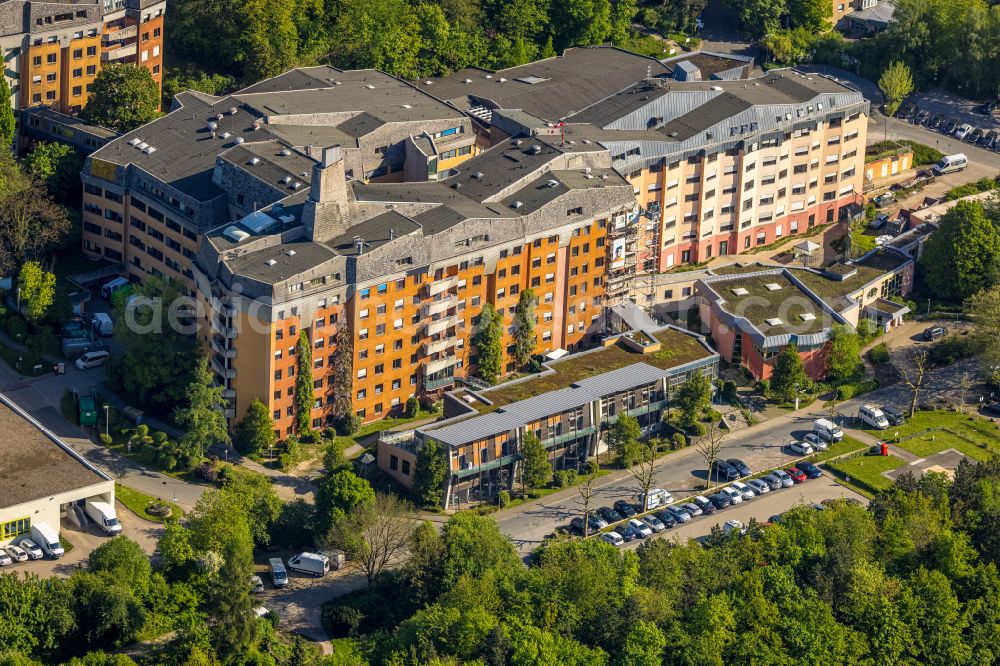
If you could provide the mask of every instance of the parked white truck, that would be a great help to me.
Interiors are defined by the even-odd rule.
[[[116,515],[115,508],[106,502],[98,500],[93,500],[87,499],[85,505],[85,510],[87,514],[107,535],[114,536],[121,533],[122,527]]]
[[[49,557],[54,558],[58,558],[64,555],[64,550],[60,542],[58,532],[45,523],[40,522],[38,523],[33,523],[30,528],[31,538],[43,551]]]

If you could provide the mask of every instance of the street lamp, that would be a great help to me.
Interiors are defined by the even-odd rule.
[[[106,426],[106,436],[109,436],[109,405],[106,403],[104,406]]]
[[[800,387],[799,383],[795,383],[794,387],[795,389],[795,410],[797,411],[799,408],[799,395]]]

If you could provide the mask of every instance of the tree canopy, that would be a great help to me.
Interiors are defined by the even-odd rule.
[[[1000,272],[1000,233],[997,220],[988,217],[986,208],[979,201],[960,201],[940,218],[938,230],[927,239],[921,261],[926,271],[927,285],[937,297],[950,302],[961,301],[975,293],[996,283]]]
[[[253,454],[273,446],[277,440],[271,415],[267,407],[259,398],[255,398],[248,407],[244,418],[237,424],[233,437],[233,442],[237,450],[244,454]]]
[[[502,372],[503,354],[502,340],[503,336],[502,325],[502,318],[491,303],[485,303],[479,317],[478,328],[472,340],[472,344],[477,352],[475,361],[479,377],[489,384],[495,384]]]
[[[160,95],[159,87],[147,68],[125,63],[109,63],[102,66],[93,82],[90,94],[81,115],[90,122],[123,133],[128,132],[155,119],[159,115]]]
[[[771,393],[780,401],[789,402],[795,399],[797,391],[807,389],[811,382],[805,371],[804,364],[794,343],[790,343],[778,354],[773,371],[770,385]]]

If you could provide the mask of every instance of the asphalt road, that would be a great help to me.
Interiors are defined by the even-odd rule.
[[[815,419],[830,415],[818,400],[814,405],[793,415],[776,417],[751,428],[735,431],[722,446],[721,458],[739,458],[756,471],[781,466],[790,466],[795,459],[787,454],[784,445],[810,431]],[[567,525],[573,517],[582,516],[583,502],[578,489],[574,488],[547,497],[539,502],[498,513],[496,517],[501,531],[510,536],[521,554],[527,554],[538,546],[559,527]],[[656,467],[653,487],[669,490],[676,500],[702,493],[707,476],[704,460],[693,446],[666,457]],[[615,473],[595,482],[591,506],[595,508],[612,505],[616,500],[635,501],[640,491],[640,484],[631,474]],[[869,402],[907,408],[910,394],[905,385],[897,384],[856,399],[840,403],[837,409],[841,425],[848,427],[861,404]],[[950,398],[957,389],[963,372],[976,366],[966,361],[927,374],[921,403]]]

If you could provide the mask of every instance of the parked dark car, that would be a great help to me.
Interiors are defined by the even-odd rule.
[[[605,506],[597,509],[596,513],[602,517],[606,521],[610,524],[620,522],[625,519],[623,516],[613,509]]]
[[[905,415],[899,410],[890,406],[881,406],[881,410],[891,426],[897,426],[905,424]]]
[[[710,499],[702,496],[696,496],[694,499],[694,503],[700,506],[705,516],[713,514],[717,509]]]
[[[933,341],[942,338],[947,334],[947,330],[942,326],[933,326],[924,330],[922,336],[925,341]]]
[[[933,130],[940,126],[944,118],[938,115],[934,115],[927,123],[927,128]]]
[[[726,482],[739,479],[740,477],[739,471],[726,461],[722,460],[713,460],[710,470],[710,480]]]
[[[627,542],[634,541],[639,535],[633,528],[626,524],[622,524],[614,528],[614,531],[618,533]]]
[[[673,527],[678,523],[671,512],[665,509],[660,511],[659,511],[654,514],[668,529]]]
[[[570,530],[574,533],[582,536],[584,533],[584,522],[582,517],[576,517],[571,520],[570,526]]]
[[[591,513],[588,518],[589,528],[591,532],[595,532],[608,527],[608,523],[604,519],[597,515],[593,513]]]
[[[736,469],[740,476],[740,478],[746,477],[751,475],[751,470],[749,466],[742,461],[738,459],[729,459],[725,461],[735,469]]]
[[[992,416],[996,416],[1000,417],[1000,402],[994,402],[984,407],[982,411],[987,414]]]
[[[614,501],[614,510],[619,514],[625,518],[630,518],[636,516],[638,512],[635,506],[628,502],[623,500]]]
[[[797,468],[802,472],[810,479],[814,479],[823,476],[822,470],[816,465],[810,462],[802,462],[797,464]]]
[[[939,127],[939,131],[944,134],[948,135],[952,135],[959,124],[957,120],[951,119],[946,122]]]
[[[684,523],[689,522],[692,518],[691,514],[683,508],[679,506],[672,506],[665,509],[672,514],[678,523]]]
[[[995,100],[993,101],[987,102],[977,108],[977,112],[982,113],[980,114],[990,115],[997,111],[1000,106],[1000,102]]]
[[[725,495],[721,493],[716,493],[707,497],[715,506],[719,510],[727,508],[731,505],[731,500]]]
[[[978,144],[984,135],[984,131],[980,128],[975,128],[965,139],[966,142],[972,144]]]

